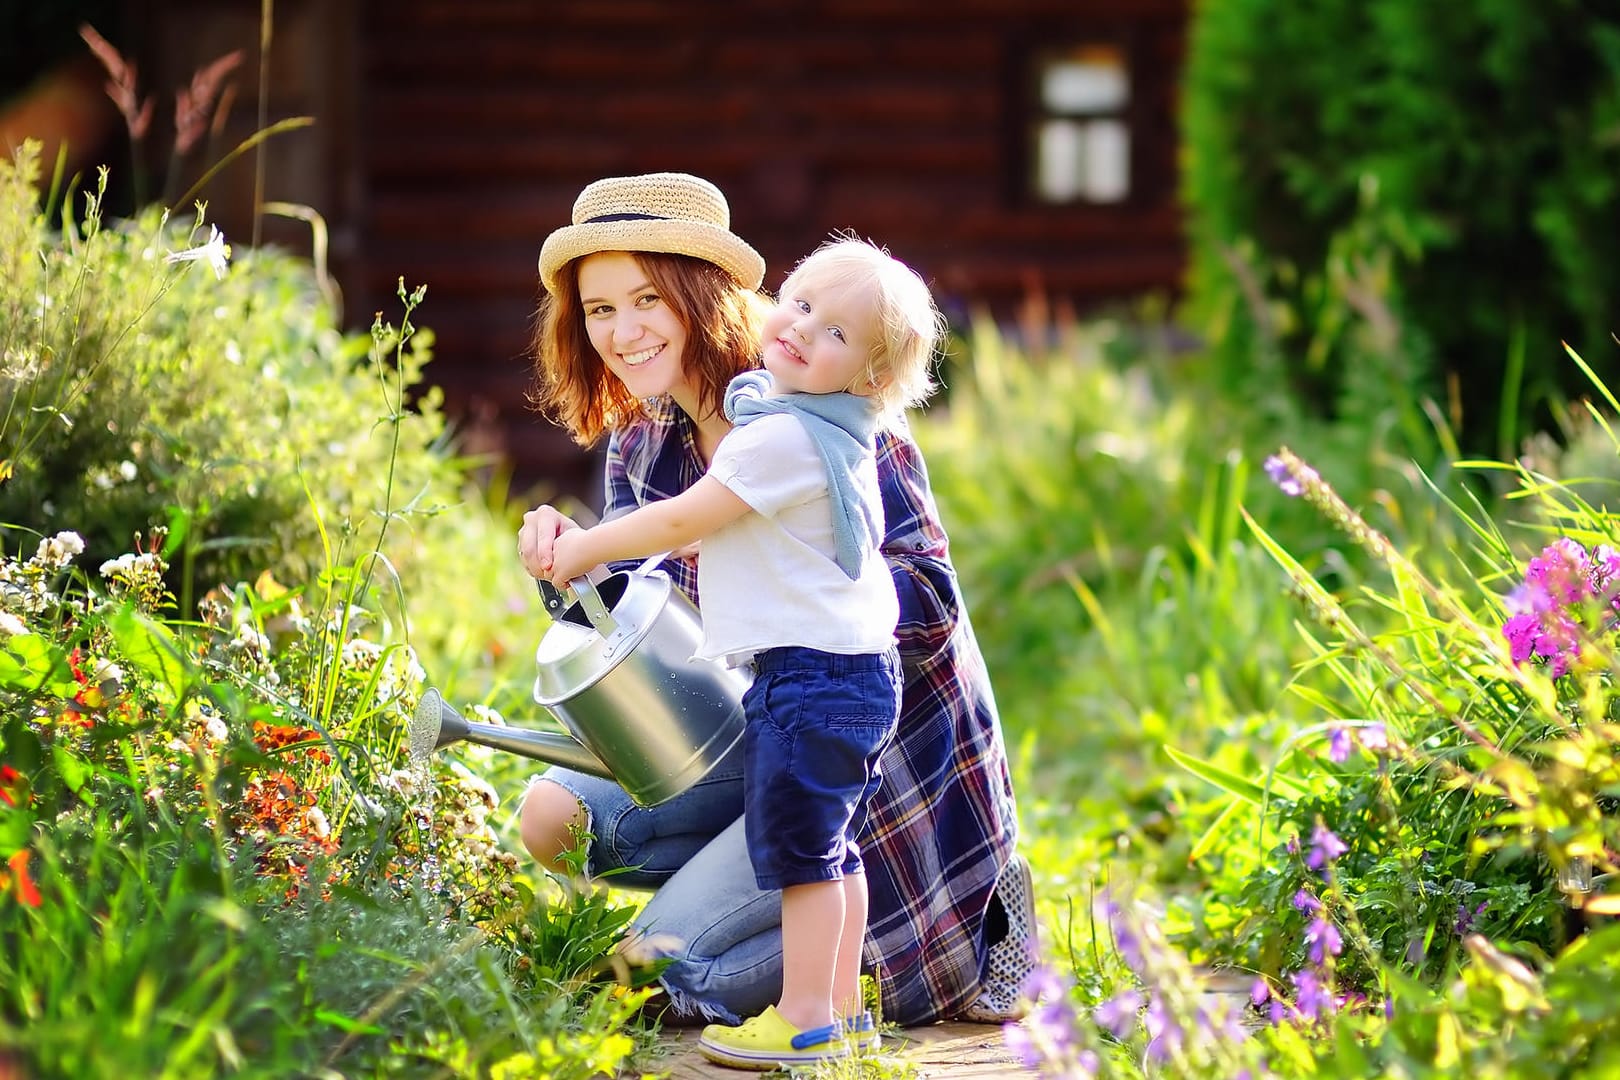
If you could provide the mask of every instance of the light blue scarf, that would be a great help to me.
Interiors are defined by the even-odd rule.
[[[730,383],[725,396],[725,416],[740,427],[764,415],[787,412],[798,417],[819,452],[827,472],[837,554],[835,562],[852,579],[859,579],[865,551],[882,544],[882,505],[870,506],[862,498],[855,481],[856,471],[862,460],[875,454],[877,400],[844,392],[821,394],[795,393],[772,397],[766,396],[774,384],[768,371],[753,370],[736,375]]]

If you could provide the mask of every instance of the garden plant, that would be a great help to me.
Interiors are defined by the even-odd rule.
[[[405,392],[420,375],[411,314],[424,294],[401,289],[401,327],[378,320],[368,338],[341,335],[306,263],[270,252],[235,254],[203,219],[103,221],[97,193],[52,231],[39,208],[36,161],[30,149],[0,167],[0,333],[6,554],[0,566],[0,929],[0,1056],[29,1075],[591,1075],[621,1066],[642,1044],[629,1023],[648,993],[602,972],[630,909],[557,879],[526,880],[492,828],[496,797],[488,782],[455,760],[410,761],[405,726],[425,679],[418,650],[431,650],[442,677],[500,669],[501,603],[473,643],[407,600],[417,589],[445,593],[495,543],[505,549],[509,522],[475,498],[466,464],[448,453],[431,400],[407,410]],[[457,684],[465,696],[486,696],[472,677]]]
[[[1613,342],[1597,340],[1611,145],[1566,148],[1558,135],[1612,113],[1613,28],[1567,4],[1532,34],[1513,0],[1429,28],[1410,5],[1224,5],[1196,17],[1189,74],[1189,201],[1194,205],[1195,343],[1151,303],[1051,325],[974,316],[945,360],[943,400],[913,418],[1002,709],[1045,941],[1025,1021],[1006,1027],[1006,1047],[1051,1077],[1595,1077],[1620,1074],[1620,933],[1615,916],[1620,529],[1613,514],[1620,405],[1604,378]],[[401,283],[393,316],[348,333],[322,264],[220,235],[201,203],[109,213],[106,176],[44,183],[34,148],[0,167],[0,1076],[584,1076],[663,1074],[654,974],[613,952],[638,897],[536,869],[518,845],[511,810],[534,763],[468,744],[413,760],[405,732],[426,685],[485,722],[537,724],[525,664],[546,617],[510,555],[516,514],[538,497],[481,486],[431,388],[430,289]],[[1478,206],[1533,204],[1535,280],[1515,308],[1485,286],[1526,276],[1488,257],[1520,223],[1493,210],[1483,234],[1436,208],[1434,180],[1475,136],[1443,122],[1476,79],[1424,79],[1461,39],[1494,43],[1483,69],[1515,110],[1532,110],[1542,49],[1584,41],[1555,129],[1501,140],[1470,172]],[[1303,84],[1251,111],[1223,58],[1302,49],[1326,36],[1403,46],[1272,72]],[[1401,166],[1361,124],[1370,115],[1427,134],[1434,156]],[[1313,165],[1294,152],[1299,99],[1316,103],[1333,149]],[[1448,388],[1444,376],[1472,348],[1490,350],[1491,383]],[[903,1077],[912,1070],[893,1056],[823,1066],[822,1076]],[[1549,326],[1578,322],[1583,347],[1559,349]]]

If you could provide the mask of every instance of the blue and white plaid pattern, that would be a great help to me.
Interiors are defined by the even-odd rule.
[[[1017,831],[1016,809],[992,688],[960,595],[921,453],[906,431],[878,434],[877,459],[887,527],[883,548],[898,590],[900,614],[897,636],[905,686],[897,735],[880,762],[884,779],[861,838],[871,899],[865,965],[877,976],[885,1019],[908,1026],[956,1016],[976,998],[984,959],[983,917],[998,875],[1012,857]],[[646,402],[646,416],[612,435],[607,449],[605,519],[684,491],[705,473],[689,418],[665,397]],[[662,565],[677,586],[696,602],[696,558],[671,558]]]

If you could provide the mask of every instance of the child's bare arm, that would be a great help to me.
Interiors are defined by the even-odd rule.
[[[549,579],[560,586],[602,563],[623,559],[639,558],[694,543],[752,510],[748,504],[719,481],[706,476],[678,496],[646,505],[628,514],[588,529],[572,529],[556,537]]]

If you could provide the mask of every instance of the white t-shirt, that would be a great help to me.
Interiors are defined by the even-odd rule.
[[[729,432],[718,447],[708,472],[755,510],[705,538],[699,547],[698,582],[705,638],[697,656],[739,665],[763,649],[792,644],[845,655],[879,652],[893,645],[899,604],[886,561],[876,549],[867,551],[858,580],[852,580],[834,561],[836,546],[826,469],[811,438],[797,417],[787,413],[762,416]],[[858,489],[883,518],[875,458],[868,454],[855,475]]]

